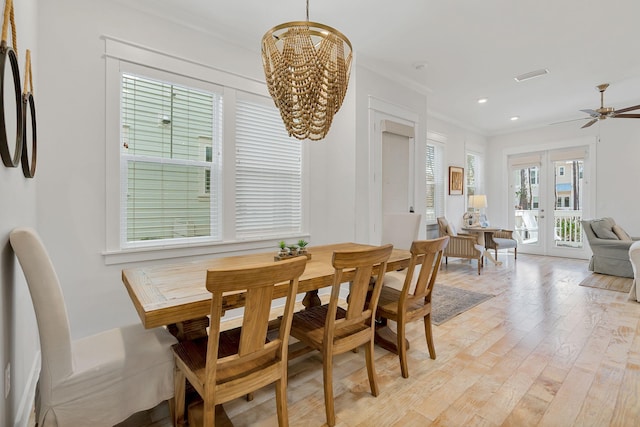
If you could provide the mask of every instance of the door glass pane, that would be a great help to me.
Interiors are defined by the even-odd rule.
[[[540,170],[538,166],[516,169],[513,171],[514,195],[513,193],[515,220],[514,236],[520,244],[538,244],[538,218],[539,214],[538,210],[539,190],[539,176]]]
[[[553,162],[555,173],[555,179],[554,186],[556,205],[554,211],[554,246],[565,248],[583,248],[582,238],[581,221],[582,217],[583,175],[583,160],[563,160]]]

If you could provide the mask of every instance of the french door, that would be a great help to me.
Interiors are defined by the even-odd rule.
[[[509,182],[511,214],[510,224],[514,231],[514,236],[518,241],[518,251],[523,253],[580,258],[589,257],[583,235],[581,223],[582,218],[590,216],[590,188],[586,174],[590,171],[589,158],[589,146],[552,150],[509,156]]]

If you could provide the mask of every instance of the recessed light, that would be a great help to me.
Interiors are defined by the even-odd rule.
[[[476,101],[480,104],[483,104],[487,102],[489,100],[486,98],[481,98]]]
[[[512,121],[515,121],[519,119],[519,116],[513,116],[509,119]]]
[[[521,82],[545,75],[549,73],[548,69],[539,69],[541,70],[537,70],[522,74],[515,77],[514,78],[517,82]]]

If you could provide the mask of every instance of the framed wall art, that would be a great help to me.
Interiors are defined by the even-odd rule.
[[[449,195],[463,195],[464,183],[464,169],[461,167],[449,166]]]

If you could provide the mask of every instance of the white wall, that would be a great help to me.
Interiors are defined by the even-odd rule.
[[[569,122],[528,131],[493,137],[489,141],[488,157],[493,164],[487,170],[489,200],[494,200],[488,208],[489,215],[496,224],[506,224],[508,212],[507,205],[509,195],[508,184],[504,178],[504,172],[508,166],[503,162],[505,150],[526,150],[537,151],[542,146],[555,146],[560,147],[568,141],[600,139],[596,146],[595,185],[595,211],[593,217],[611,216],[629,233],[634,236],[640,236],[640,223],[636,214],[640,209],[640,200],[637,196],[636,186],[638,182],[637,163],[640,156],[640,124],[635,120],[612,119],[596,123],[587,129],[580,129],[580,122]]]
[[[7,168],[0,164],[0,366],[0,425],[6,426],[14,425],[14,420],[20,425],[26,425],[25,408],[28,416],[30,391],[28,388],[34,383],[28,379],[34,365],[38,365],[37,351],[38,347],[38,339],[36,323],[27,286],[8,239],[10,231],[17,226],[36,226],[36,183],[41,180],[40,171],[36,169],[36,179],[24,179],[20,164],[17,168]],[[21,80],[24,80],[25,52],[27,48],[31,50],[34,85],[34,97],[38,114],[42,111],[40,107],[39,80],[41,62],[40,57],[41,51],[37,42],[38,37],[36,0],[25,0],[18,2],[14,2],[16,26],[18,33],[18,61],[20,66]],[[8,398],[4,397],[4,376],[5,368],[10,362],[11,388]],[[8,65],[4,73],[11,73]]]

